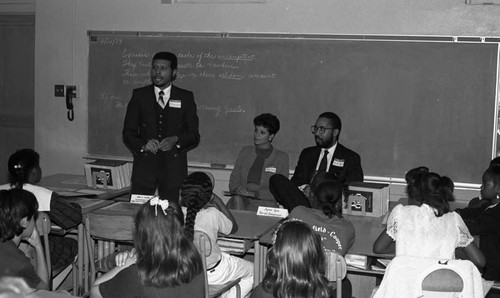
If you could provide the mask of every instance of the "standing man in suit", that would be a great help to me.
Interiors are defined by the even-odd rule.
[[[310,207],[309,198],[310,189],[309,185],[317,172],[333,172],[342,184],[358,181],[362,182],[364,177],[359,154],[341,145],[338,141],[342,125],[339,117],[334,112],[323,112],[318,118],[315,124],[310,128],[315,138],[316,146],[306,148],[302,150],[293,176],[290,180],[282,175],[273,175],[270,179],[270,189],[277,201],[291,212],[298,205]]]
[[[134,161],[131,182],[131,194],[153,195],[158,189],[158,195],[171,201],[178,202],[179,190],[184,179],[187,175],[187,151],[195,147],[199,142],[200,137],[198,130],[199,123],[193,92],[176,87],[172,83],[175,79],[177,71],[177,58],[175,54],[168,52],[159,52],[154,55],[150,72],[152,84],[141,88],[134,89],[132,97],[128,105],[122,134],[124,142],[134,155]]]

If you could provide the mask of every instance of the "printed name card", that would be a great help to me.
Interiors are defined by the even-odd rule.
[[[278,217],[285,218],[288,216],[288,211],[287,209],[259,206],[257,211],[257,215],[264,216]]]
[[[130,203],[139,204],[144,204],[144,203],[149,201],[149,200],[154,197],[151,195],[144,195],[132,194],[131,196]]]

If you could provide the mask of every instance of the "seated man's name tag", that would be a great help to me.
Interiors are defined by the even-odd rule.
[[[168,103],[169,103],[169,107],[174,108],[181,108],[181,102],[180,100],[176,100],[170,99]]]
[[[282,218],[286,218],[288,215],[288,211],[287,209],[277,208],[267,207],[263,206],[259,206],[257,211],[257,215],[264,216],[278,217]]]
[[[131,196],[130,203],[139,204],[143,204],[147,202],[155,196],[151,195],[146,195],[132,194]]]
[[[333,164],[333,166],[339,167],[343,167],[344,165],[344,160],[342,159],[334,159]]]

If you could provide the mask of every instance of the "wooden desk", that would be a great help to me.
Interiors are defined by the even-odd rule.
[[[252,242],[254,245],[254,287],[258,285],[263,277],[261,275],[262,269],[265,264],[265,257],[267,254],[268,247],[264,245],[260,245],[260,238],[271,230],[274,230],[282,219],[283,218],[256,215],[256,211],[231,210],[231,212],[235,218],[238,225],[238,229],[235,233],[225,236],[226,238],[243,239]]]
[[[113,203],[110,199],[129,193],[130,188],[125,188],[117,190],[107,189],[94,189],[87,187],[86,180],[84,175],[65,174],[54,174],[42,178],[39,185],[57,192],[61,197],[65,197],[68,201],[78,203],[82,209],[82,218],[87,213]],[[74,291],[76,295],[81,295],[88,290],[88,283],[84,283],[84,280],[88,279],[88,274],[84,274],[88,271],[88,252],[86,249],[86,244],[84,234],[84,228],[83,223],[78,225],[78,271],[76,281],[74,281],[75,289]],[[89,196],[93,198],[85,198]]]

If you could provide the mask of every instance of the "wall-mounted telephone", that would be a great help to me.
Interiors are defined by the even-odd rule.
[[[76,86],[66,86],[66,106],[68,110],[67,113],[67,117],[69,121],[73,121],[74,119],[73,100],[73,99],[77,97],[76,90]]]

